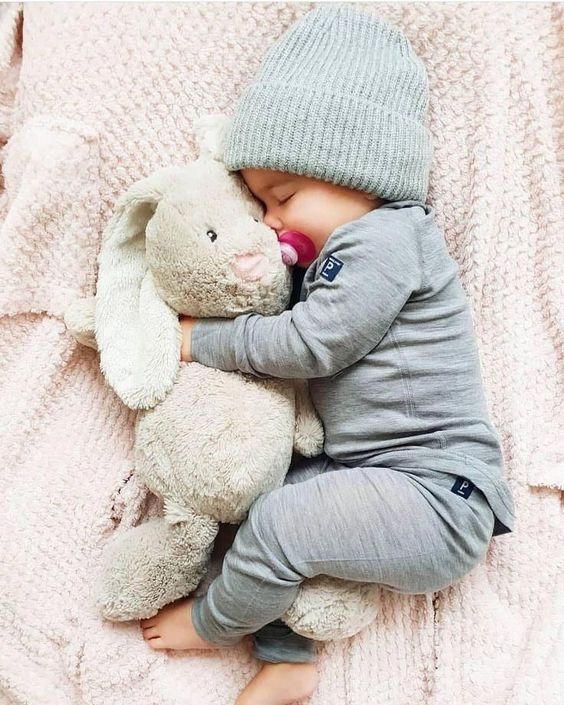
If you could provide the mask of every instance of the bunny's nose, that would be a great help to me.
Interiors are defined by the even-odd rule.
[[[235,256],[230,263],[231,268],[235,275],[244,281],[256,281],[262,278],[268,269],[269,262],[266,256],[262,254],[244,254]]]

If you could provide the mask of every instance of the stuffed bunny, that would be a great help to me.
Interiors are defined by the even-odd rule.
[[[321,453],[324,432],[308,396],[305,381],[264,378],[180,362],[181,333],[178,315],[201,317],[233,317],[250,311],[273,316],[287,308],[291,291],[291,274],[282,261],[276,233],[261,221],[261,208],[237,172],[228,172],[221,161],[227,118],[217,115],[202,118],[194,124],[201,156],[186,166],[166,167],[133,184],[118,201],[104,234],[100,255],[96,297],[76,301],[65,313],[65,324],[78,341],[99,350],[101,369],[108,383],[128,407],[139,410],[135,430],[135,466],[138,479],[163,500],[164,516],[116,534],[106,547],[97,598],[104,617],[114,621],[149,618],[163,606],[194,591],[206,573],[219,523],[240,524],[256,497],[282,485],[294,450],[308,457]],[[375,586],[320,576],[303,582],[296,601],[282,618],[294,631],[321,641],[353,635],[375,618]]]

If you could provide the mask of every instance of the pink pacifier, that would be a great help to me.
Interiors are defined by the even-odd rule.
[[[317,253],[313,242],[305,235],[298,231],[292,230],[288,230],[278,237],[280,245],[282,260],[285,265],[290,266],[307,264],[315,259]]]

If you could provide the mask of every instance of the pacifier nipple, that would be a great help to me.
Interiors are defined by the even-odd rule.
[[[280,235],[278,239],[280,244],[281,254],[283,263],[288,266],[307,264],[316,258],[316,251],[313,242],[305,235],[299,231],[289,230]]]
[[[282,259],[283,263],[287,266],[292,266],[296,264],[298,260],[298,253],[294,247],[290,244],[285,242],[280,241],[280,246]]]

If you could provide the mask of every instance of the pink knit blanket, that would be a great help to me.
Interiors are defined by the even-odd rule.
[[[133,478],[132,432],[135,418],[104,383],[94,351],[77,345],[65,330],[61,312],[74,297],[94,293],[99,238],[117,197],[134,181],[158,168],[195,158],[192,119],[210,111],[230,114],[268,47],[299,17],[320,3],[201,3],[56,3],[6,4],[0,7],[0,445],[2,488],[0,495],[0,701],[5,705],[229,705],[259,667],[246,646],[205,654],[152,652],[142,638],[138,623],[112,624],[99,618],[90,600],[101,548],[118,525],[129,526],[156,510]],[[562,335],[558,319],[562,296],[562,198],[558,158],[562,162],[563,106],[562,6],[555,3],[354,3],[401,26],[426,64],[431,82],[430,126],[435,146],[429,201],[434,207],[472,305],[488,402],[503,444],[508,480],[516,503],[517,531],[494,539],[485,561],[462,581],[436,594],[408,596],[382,591],[382,611],[375,623],[353,639],[323,645],[320,652],[321,684],[309,702],[315,705],[496,705],[556,705],[562,691],[559,635],[563,629],[562,503],[564,451],[558,426],[562,393]]]

